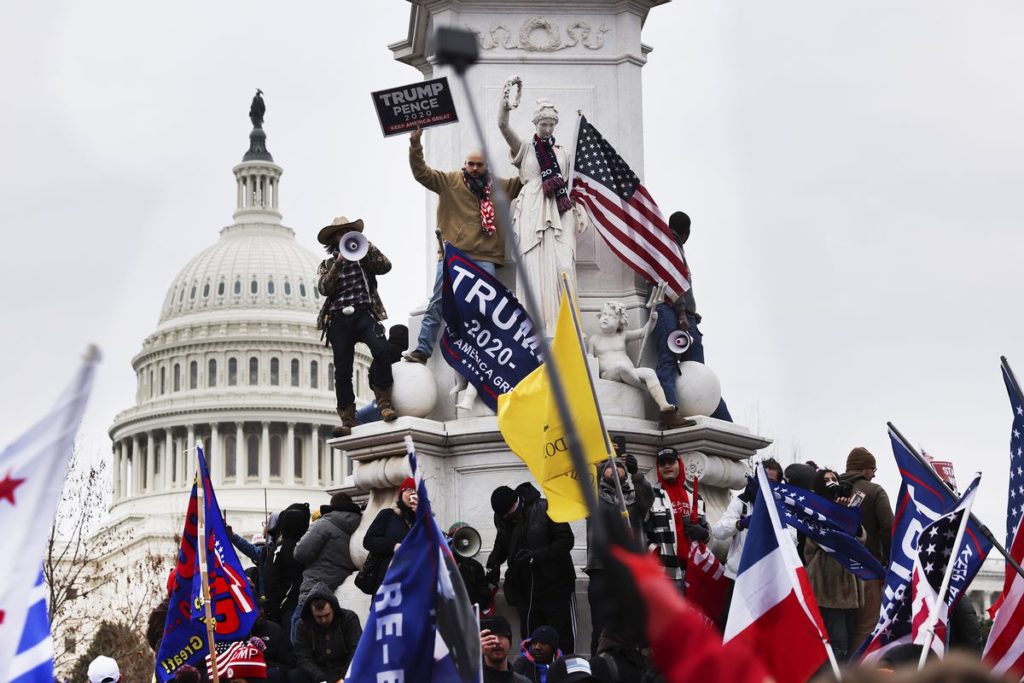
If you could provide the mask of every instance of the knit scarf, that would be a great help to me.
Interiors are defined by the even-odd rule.
[[[658,470],[658,481],[668,496],[671,503],[675,526],[678,535],[684,528],[684,519],[688,521],[691,516],[691,500],[685,485],[684,474],[680,473],[675,482],[670,483],[665,480]],[[680,541],[677,545],[677,550],[682,566],[685,566],[689,548],[687,543]]]
[[[463,169],[462,178],[468,190],[480,200],[480,218],[482,231],[488,235],[494,235],[496,229],[495,222],[495,211],[490,196],[492,185],[492,178],[489,172],[479,176],[474,176]]]
[[[540,168],[540,173],[542,181],[542,187],[545,197],[554,198],[561,215],[572,208],[572,202],[569,196],[568,186],[561,173],[560,167],[554,150],[555,138],[551,137],[543,139],[534,134],[533,145]]]

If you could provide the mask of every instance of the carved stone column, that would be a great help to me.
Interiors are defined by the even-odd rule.
[[[155,480],[155,441],[153,437],[153,432],[146,432],[147,443],[146,448],[146,463],[144,488],[147,493],[153,492],[155,488],[154,486]]]
[[[170,490],[174,487],[175,481],[175,470],[177,458],[174,449],[174,442],[172,428],[168,427],[165,431],[164,459],[163,468],[163,490]]]
[[[269,449],[269,428],[270,424],[267,420],[261,423],[262,428],[260,441],[259,460],[259,473],[261,485],[265,486],[269,485],[270,458]]]
[[[242,456],[247,452],[245,447],[244,436],[244,422],[236,422],[236,441],[235,464],[235,476],[234,483],[237,484],[243,482],[245,478],[245,469],[247,466],[246,458]]]
[[[122,458],[120,443],[114,443],[112,450],[112,464],[111,468],[112,492],[112,499],[115,503],[121,498],[121,491],[120,464]]]
[[[187,429],[187,442],[186,451],[182,459],[187,481],[192,481],[192,476],[195,472],[195,453],[196,443],[195,426],[190,424]]]
[[[210,441],[207,447],[207,456],[208,462],[211,462],[212,471],[211,475],[214,486],[219,486],[223,483],[224,475],[224,459],[219,440],[219,424],[215,422],[210,424],[211,434]]]
[[[285,451],[286,455],[285,461],[282,465],[284,469],[283,475],[285,484],[290,485],[294,484],[294,475],[295,453],[294,445],[295,427],[295,423],[289,422],[287,425],[287,442]]]
[[[311,442],[308,450],[309,454],[307,462],[307,466],[304,472],[304,476],[307,486],[316,486],[318,482],[319,444],[319,427],[316,425],[311,425]]]

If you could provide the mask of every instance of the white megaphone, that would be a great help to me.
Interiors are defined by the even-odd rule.
[[[339,252],[341,256],[347,260],[354,261],[359,261],[367,254],[369,247],[369,243],[367,239],[361,232],[355,231],[349,231],[342,236],[339,245]]]
[[[676,354],[682,354],[686,352],[692,343],[692,338],[688,332],[681,330],[676,330],[669,335],[667,339],[667,343],[669,350]]]
[[[464,522],[457,522],[449,528],[449,541],[452,552],[464,558],[471,558],[479,553],[482,545],[482,540],[480,534],[473,528]]]

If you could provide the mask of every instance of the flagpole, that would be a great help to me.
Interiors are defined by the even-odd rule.
[[[1007,563],[1024,579],[1024,569],[1011,555],[996,538],[989,528],[976,517],[972,513],[970,517],[977,525],[980,531],[985,538],[999,553],[1003,555]],[[934,471],[934,468],[924,459],[891,422],[887,422],[888,428],[897,436],[912,455],[920,462],[926,465]]]
[[[929,615],[926,624],[926,638],[919,662],[918,671],[923,668],[935,637],[935,628],[938,622],[940,605],[943,605],[956,561],[956,555],[965,534],[971,513],[974,497],[973,492],[968,501],[959,525],[953,548],[953,553],[948,560],[934,608]],[[976,472],[975,481],[979,480],[982,472]]]
[[[206,554],[205,512],[205,483],[199,458],[201,446],[196,447],[196,460],[197,516],[197,542],[199,567],[202,587],[207,635],[211,666],[210,672],[213,683],[219,683],[219,677],[215,644],[215,623],[212,613]]]
[[[551,354],[551,344],[542,332],[537,338],[559,417],[565,426],[567,446],[590,517],[595,545],[599,547],[606,543],[606,534],[601,516],[598,512],[598,502],[594,488],[587,484],[589,470],[578,432],[569,409],[562,376]],[[508,201],[501,183],[493,183],[493,193],[500,223],[505,227],[505,240],[513,261],[518,266],[524,302],[533,322],[543,321],[543,317],[538,314],[541,310],[529,273],[522,267],[523,259],[518,241],[512,236],[510,228],[512,224]],[[467,68],[478,59],[474,41],[472,55],[453,54],[445,56],[441,61],[452,66],[460,82],[475,130],[485,159],[491,159],[487,147],[487,139],[477,112],[474,94],[470,90],[465,75]]]

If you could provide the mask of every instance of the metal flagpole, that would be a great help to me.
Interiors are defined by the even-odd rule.
[[[576,426],[570,411],[561,374],[551,354],[551,344],[541,331],[536,335],[558,413],[565,427],[568,452],[578,475],[578,479],[590,516],[595,542],[600,545],[605,544],[606,535],[601,517],[598,513],[598,504],[595,491],[585,482],[588,468]],[[517,241],[511,235],[511,219],[508,202],[500,182],[495,182],[492,189],[499,220],[506,232],[506,244],[512,254],[512,259],[520,270],[522,289],[521,293],[527,310],[535,324],[543,319],[537,297],[530,278],[522,267],[522,254]],[[470,113],[485,159],[490,159],[485,136],[465,75],[469,63],[452,64],[462,86]]]
[[[982,534],[991,545],[995,549],[1004,556],[1007,563],[1024,579],[1024,569],[1010,554],[996,538],[989,528],[976,517],[972,513],[970,518],[975,522]],[[918,461],[932,469],[932,466],[924,459],[891,422],[887,422],[887,426],[897,435],[909,451]]]
[[[199,462],[199,450],[197,446],[196,451],[197,515],[198,519],[197,530],[197,544],[207,635],[211,664],[210,672],[214,683],[219,683],[219,675],[217,665],[217,655],[215,645],[215,623],[212,613],[206,554],[205,511],[205,481],[202,475],[202,469]]]
[[[954,541],[953,553],[948,560],[934,608],[929,615],[925,628],[927,632],[918,667],[919,671],[923,668],[935,636],[935,630],[938,620],[940,607],[944,602],[956,561],[956,553],[962,542],[970,517],[970,512],[973,505],[974,495],[968,501],[958,528],[957,534]],[[981,472],[976,472],[975,481],[981,478]]]

